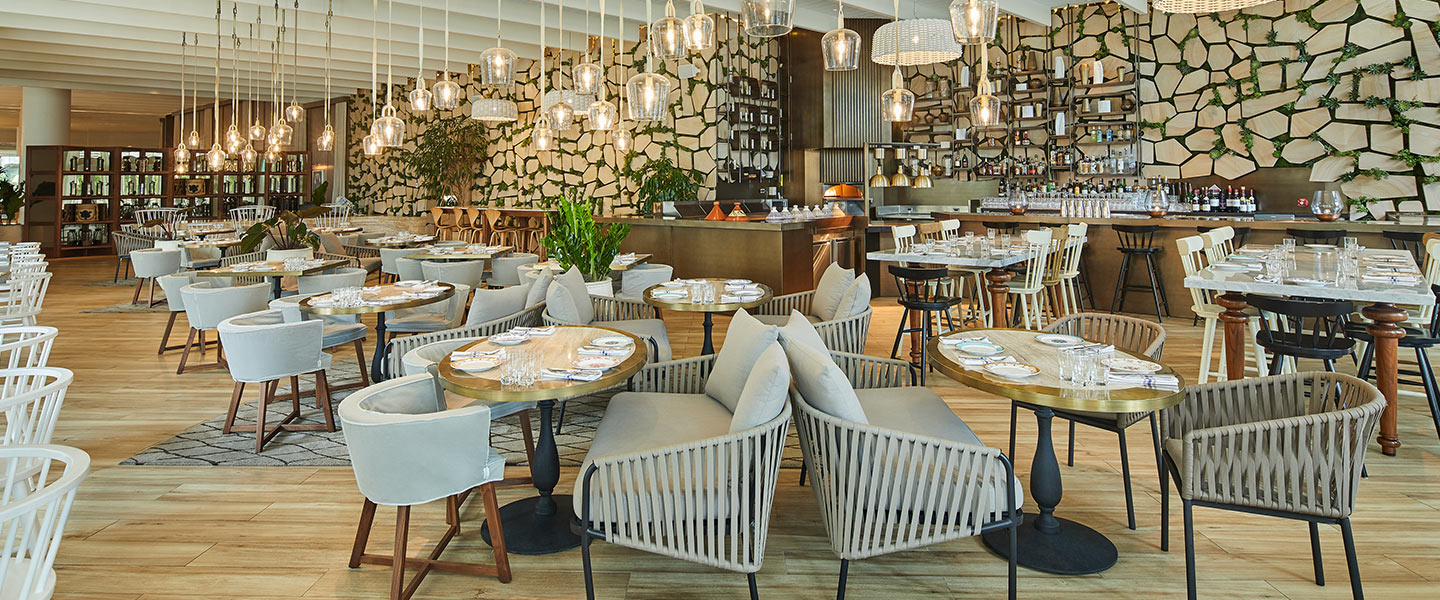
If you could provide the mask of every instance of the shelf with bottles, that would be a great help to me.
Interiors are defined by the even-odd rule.
[[[111,174],[102,174],[88,173],[86,174],[67,174],[62,177],[62,196],[67,198],[109,197],[111,188]]]
[[[119,218],[121,222],[133,222],[135,218],[134,214],[136,210],[148,208],[159,208],[164,207],[166,198],[162,196],[157,196],[153,197],[121,197],[119,200]]]
[[[119,153],[119,161],[118,165],[120,174],[147,173],[168,173],[167,164],[167,151],[160,149],[121,149]]]
[[[302,174],[291,174],[289,175],[272,175],[266,178],[265,191],[270,195],[293,194],[304,193],[306,190],[305,186],[306,176]]]
[[[59,237],[59,245],[64,254],[109,253],[113,251],[110,242],[108,223],[67,223],[60,226]]]
[[[113,150],[107,149],[72,149],[64,151],[61,164],[61,172],[67,174],[98,173],[109,173],[113,167]]]
[[[67,199],[62,200],[60,208],[60,222],[65,223],[85,223],[108,222],[110,218],[110,199],[106,198],[82,199]]]
[[[119,177],[119,188],[120,196],[157,196],[166,194],[165,183],[165,175],[157,173],[137,174],[130,174],[122,173]]]

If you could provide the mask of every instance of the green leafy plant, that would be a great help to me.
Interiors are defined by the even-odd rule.
[[[550,255],[565,268],[577,267],[587,281],[600,281],[609,276],[611,263],[619,252],[620,245],[631,229],[628,224],[597,224],[594,219],[595,206],[593,201],[585,196],[581,190],[571,188],[556,205],[549,224],[550,232],[541,240]]]
[[[461,196],[463,192],[473,188],[477,160],[486,154],[487,138],[482,125],[465,114],[452,116],[443,116],[430,121],[421,133],[414,138],[413,148],[399,154],[399,159],[420,184],[421,198],[438,205],[447,195]]]
[[[25,194],[25,185],[23,181],[10,182],[7,178],[0,177],[0,209],[3,209],[4,215],[11,221],[18,219],[20,208],[24,206]]]
[[[320,206],[326,204],[328,200],[327,197],[329,181],[322,182],[312,190],[310,195],[311,205]]]
[[[274,244],[274,248],[283,250],[307,248],[318,249],[320,245],[319,236],[308,228],[303,219],[324,215],[330,211],[328,207],[313,205],[297,211],[282,211],[268,219],[253,224],[245,232],[242,238],[241,252],[252,252],[268,237]]]
[[[693,171],[682,169],[674,165],[669,158],[663,157],[649,161],[640,173],[641,182],[636,194],[639,201],[638,210],[643,214],[651,214],[665,202],[694,202],[698,196],[700,184],[699,179]]]

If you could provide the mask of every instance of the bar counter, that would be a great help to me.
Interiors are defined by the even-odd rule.
[[[1402,222],[1386,221],[1355,221],[1321,222],[1312,218],[1261,220],[1231,216],[1204,217],[1183,215],[1153,218],[1143,215],[1118,215],[1107,218],[1061,217],[1053,213],[1036,213],[1021,215],[990,213],[957,213],[931,212],[935,220],[956,219],[962,221],[962,231],[984,232],[983,222],[1017,222],[1024,230],[1041,226],[1052,227],[1076,223],[1087,223],[1089,242],[1082,256],[1082,269],[1089,281],[1095,308],[1104,311],[1110,310],[1115,293],[1122,257],[1114,225],[1160,225],[1152,243],[1158,248],[1157,265],[1171,315],[1188,319],[1193,316],[1189,291],[1183,285],[1184,272],[1177,255],[1175,239],[1198,234],[1197,227],[1216,228],[1226,226],[1251,229],[1242,241],[1249,243],[1274,244],[1286,237],[1286,229],[1343,230],[1358,238],[1361,245],[1373,248],[1391,248],[1390,242],[1381,233],[1385,231],[1424,232],[1440,230],[1440,217],[1413,217]],[[1155,314],[1154,303],[1149,294],[1131,291],[1127,296],[1123,311],[1149,315]],[[1132,260],[1129,283],[1143,286],[1147,281],[1144,262]],[[914,225],[913,221],[872,223],[872,230],[895,225]],[[882,247],[893,247],[889,234],[877,236]]]
[[[864,266],[866,218],[861,216],[831,217],[796,223],[767,223],[762,219],[743,222],[643,217],[603,216],[595,219],[602,223],[623,223],[631,225],[631,231],[622,244],[621,251],[651,253],[650,263],[672,265],[675,277],[688,278],[712,277],[743,278],[766,284],[778,295],[810,290],[828,265],[835,261],[844,267]]]

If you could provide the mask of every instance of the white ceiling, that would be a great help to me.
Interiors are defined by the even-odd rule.
[[[181,57],[181,31],[200,35],[199,59],[192,48],[188,71],[201,82],[203,99],[213,84],[216,49],[215,3],[204,0],[17,0],[0,3],[0,85],[37,86],[145,94],[176,95]],[[500,12],[493,0],[459,0],[450,3],[450,50],[452,67],[477,60],[479,52],[494,45],[498,14],[505,45],[525,57],[539,55],[541,3],[534,0],[504,0]],[[392,27],[396,79],[415,75],[418,64],[418,26],[425,25],[424,67],[429,77],[443,66],[445,0],[395,0],[393,22],[387,22],[387,0],[379,1],[379,77],[383,83],[387,32]],[[331,71],[333,96],[371,86],[372,1],[333,0]],[[270,85],[269,41],[252,45],[248,36],[259,11],[264,24],[257,37],[274,40],[274,0],[223,0],[222,96],[229,95],[231,8],[238,5],[242,93],[248,76],[256,76],[256,85]],[[324,98],[326,0],[299,0],[297,93],[302,102]],[[593,13],[588,30],[598,33],[601,0],[558,0],[547,3],[547,46],[583,47],[587,1]],[[606,0],[606,36],[616,36],[622,2],[626,19],[617,34],[633,40],[646,17],[645,0]],[[832,0],[795,0],[795,26],[823,32],[834,27],[836,3]],[[1048,22],[1050,8],[1065,5],[1064,0],[1002,0],[1002,10],[1029,20]],[[895,11],[891,0],[846,0],[847,18],[887,18]],[[947,17],[948,0],[908,0],[899,4],[901,17]],[[736,12],[741,0],[711,0],[704,3],[707,11]],[[1125,7],[1145,11],[1146,0],[1121,0]],[[689,13],[688,1],[678,0],[676,10],[681,17]],[[664,3],[651,4],[655,18],[663,15]],[[565,35],[557,33],[563,4]],[[295,0],[281,0],[280,4],[293,9]]]

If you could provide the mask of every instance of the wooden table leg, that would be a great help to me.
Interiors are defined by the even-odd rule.
[[[909,358],[912,364],[920,364],[924,352],[922,332],[924,321],[929,316],[922,311],[912,309],[909,313],[909,321],[908,326],[911,330],[909,337],[909,345],[910,349]],[[912,295],[918,295],[918,286],[924,283],[907,282],[908,293]]]
[[[1249,319],[1243,310],[1248,306],[1243,295],[1235,292],[1228,292],[1216,297],[1216,302],[1226,310],[1219,315],[1219,320],[1224,323],[1223,334],[1223,343],[1226,356],[1226,378],[1232,381],[1243,379],[1246,355],[1246,325]]]
[[[1009,326],[1006,311],[1006,305],[1008,297],[1008,281],[1013,278],[1013,273],[1002,268],[994,268],[986,274],[986,278],[989,283],[988,290],[991,295],[991,328],[1004,328]]]
[[[1363,309],[1362,314],[1373,322],[1366,330],[1374,338],[1374,361],[1377,386],[1388,402],[1380,418],[1378,441],[1385,455],[1395,455],[1400,445],[1398,437],[1397,367],[1398,361],[1398,342],[1406,333],[1398,324],[1406,319],[1406,313],[1391,303],[1376,303]]]

